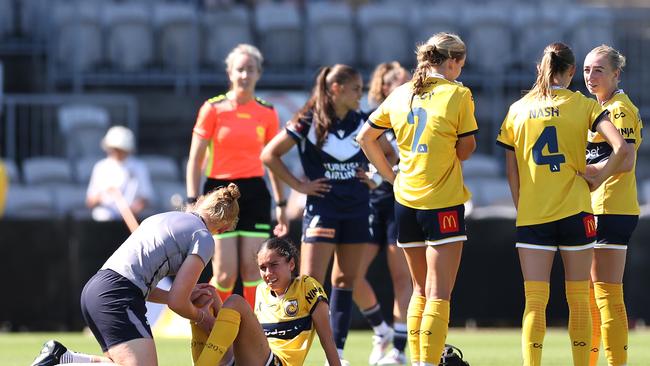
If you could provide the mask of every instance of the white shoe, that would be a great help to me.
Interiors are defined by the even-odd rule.
[[[383,358],[387,349],[392,342],[394,335],[394,331],[391,327],[387,332],[381,335],[373,335],[373,347],[369,357],[369,365],[376,365],[379,360]]]
[[[394,348],[386,354],[382,359],[378,361],[377,365],[392,365],[390,366],[399,365],[406,365],[407,360],[406,359],[405,353]]]

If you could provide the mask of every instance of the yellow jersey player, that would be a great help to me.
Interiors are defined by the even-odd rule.
[[[627,348],[628,330],[627,317],[623,295],[623,276],[625,267],[627,244],[638,222],[639,210],[635,175],[634,171],[636,154],[632,153],[625,162],[622,170],[632,170],[609,178],[591,194],[592,207],[596,216],[597,242],[595,247],[591,273],[592,285],[590,295],[593,324],[590,366],[595,366],[598,358],[602,329],[602,337],[608,364],[618,366],[627,364]],[[599,103],[610,112],[610,118],[632,150],[637,151],[642,139],[642,124],[638,109],[618,86],[620,75],[625,64],[625,57],[612,47],[604,45],[595,48],[586,56],[583,72],[586,86],[591,94],[595,95]],[[600,134],[590,132],[587,149],[587,174],[595,174],[611,155],[611,148]]]
[[[450,296],[454,285],[462,251],[463,241],[467,239],[464,221],[464,204],[470,197],[470,193],[464,185],[460,161],[467,160],[476,148],[474,136],[478,129],[474,114],[474,104],[470,90],[454,80],[459,77],[465,61],[466,49],[462,40],[455,34],[437,33],[417,49],[417,66],[412,81],[395,89],[370,117],[358,136],[358,140],[370,161],[387,181],[394,184],[395,202],[395,216],[397,224],[397,245],[404,249],[414,286],[407,312],[408,341],[412,364],[417,365],[437,365],[447,337],[450,306]],[[376,139],[388,128],[393,128],[399,152],[399,172],[395,174]]]
[[[255,309],[253,312],[242,297],[234,295],[227,299],[216,316],[216,320],[209,336],[196,325],[192,325],[192,352],[195,366],[217,366],[229,347],[233,347],[236,363],[241,365],[296,366],[303,365],[316,332],[325,352],[329,365],[341,365],[334,341],[329,321],[329,308],[325,292],[320,284],[314,278],[305,275],[295,276],[297,257],[297,248],[285,239],[273,238],[264,242],[256,257],[263,282],[257,289]]]
[[[514,203],[517,208],[517,246],[524,280],[525,294],[525,307],[522,325],[522,349],[525,366],[540,365],[546,324],[545,311],[548,300],[550,273],[555,253],[559,247],[565,268],[566,294],[569,310],[569,335],[571,340],[574,366],[588,365],[591,336],[591,322],[589,310],[589,271],[596,234],[596,229],[589,196],[590,186],[593,190],[620,168],[628,151],[625,142],[599,104],[577,92],[566,89],[575,73],[575,58],[571,49],[563,43],[553,43],[546,47],[538,69],[537,80],[531,91],[510,107],[497,138],[497,143],[506,148],[506,169]],[[587,143],[586,139],[587,131],[598,132],[611,147],[610,159],[596,175],[584,177],[586,164],[583,156]]]

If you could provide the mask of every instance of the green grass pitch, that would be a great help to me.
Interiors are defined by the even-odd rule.
[[[489,329],[469,330],[452,328],[447,341],[461,348],[467,361],[473,366],[488,366],[492,365],[507,366],[521,365],[521,358],[518,329]],[[4,366],[28,366],[40,349],[42,343],[50,338],[58,339],[70,348],[82,352],[97,354],[100,350],[93,337],[79,333],[0,333],[0,363]],[[571,357],[568,336],[565,329],[548,329],[544,345],[543,364],[550,366],[571,365]],[[160,338],[156,340],[160,366],[190,366],[189,340],[183,339]],[[348,338],[345,355],[352,365],[367,365],[367,358],[370,351],[371,331],[353,331]],[[650,365],[650,330],[635,330],[630,332],[629,365]],[[316,339],[305,365],[322,366],[324,362],[324,355]],[[607,365],[601,354],[599,365]]]

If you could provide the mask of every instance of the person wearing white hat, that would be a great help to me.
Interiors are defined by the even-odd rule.
[[[136,216],[144,210],[153,199],[153,190],[148,170],[144,164],[132,155],[135,151],[135,138],[131,130],[122,126],[113,126],[107,132],[101,143],[102,147],[107,152],[107,157],[99,161],[94,165],[86,195],[86,205],[92,209],[92,218],[98,221],[120,220],[120,212],[116,203],[116,197],[122,196],[131,210]]]

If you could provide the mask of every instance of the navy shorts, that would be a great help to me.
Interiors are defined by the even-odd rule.
[[[395,219],[394,200],[391,200],[390,204],[371,205],[370,224],[371,243],[376,244],[383,247],[389,244],[396,244],[397,240],[397,227]]]
[[[596,241],[596,225],[593,213],[582,212],[581,213],[547,223],[525,226],[518,226],[516,232],[517,240],[516,247],[521,248],[541,249],[546,250],[555,251],[559,248],[561,250],[581,250],[593,248]]]
[[[445,208],[424,210],[411,208],[395,202],[395,219],[397,223],[397,246],[402,248],[421,247],[429,245],[438,245],[447,243],[467,240],[464,216],[464,205],[459,205]]]
[[[639,217],[635,215],[616,215],[604,214],[596,216],[597,238],[597,243],[595,244],[595,248],[610,249],[626,249],[631,236],[635,229],[638,223]]]
[[[112,270],[99,270],[86,284],[81,295],[81,308],[84,319],[99,343],[103,352],[107,352],[110,347],[135,339],[146,338],[153,338],[151,329],[146,317],[146,310],[145,301],[142,291],[130,281]]]
[[[306,209],[303,216],[302,231],[302,241],[308,243],[321,242],[335,244],[347,244],[368,243],[370,240],[370,233],[369,216],[365,215],[364,216],[348,218],[328,217],[319,215],[309,214]]]
[[[239,220],[236,227],[233,231],[215,235],[216,238],[222,238],[239,236],[248,237],[257,237],[266,238],[270,237],[271,219],[271,198],[263,178],[259,177],[229,180],[220,180],[208,178],[205,183],[204,188],[204,193],[210,192],[214,189],[222,186],[226,186],[230,183],[235,183],[240,190],[241,196],[238,200],[239,208]]]

